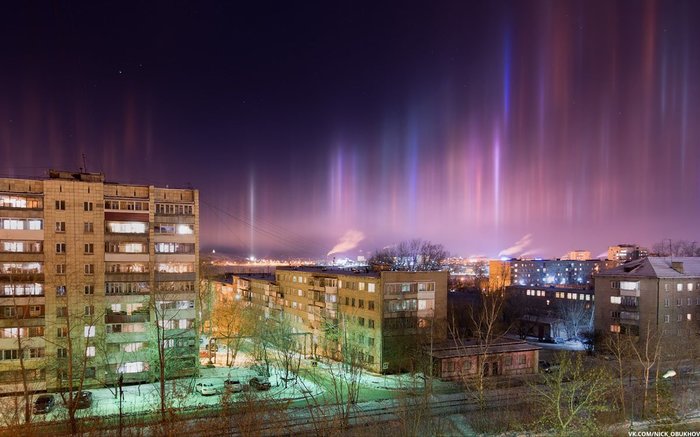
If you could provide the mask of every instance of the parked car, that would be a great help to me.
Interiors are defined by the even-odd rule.
[[[195,390],[201,395],[206,396],[213,395],[217,394],[217,392],[213,385],[214,384],[209,383],[202,382],[195,384]]]
[[[228,379],[224,381],[224,386],[227,391],[234,393],[242,392],[243,390],[243,386],[239,380],[236,380]]]
[[[271,388],[271,384],[267,378],[261,377],[254,377],[249,380],[249,382],[250,386],[257,390],[261,391],[268,390]]]
[[[88,391],[81,391],[73,394],[73,402],[76,409],[83,409],[92,407],[93,396],[92,392]],[[65,399],[68,401],[68,398]]]
[[[35,400],[33,410],[34,414],[43,414],[48,413],[54,408],[55,404],[55,400],[53,395],[49,394],[42,394]]]

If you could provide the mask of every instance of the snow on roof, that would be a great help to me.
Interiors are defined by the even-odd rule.
[[[666,278],[679,278],[700,277],[700,257],[649,257],[628,262],[614,268],[602,271],[596,276],[618,276],[641,277]]]
[[[540,350],[541,347],[533,345],[521,340],[513,340],[499,339],[486,347],[477,344],[476,340],[462,340],[455,344],[457,342],[450,342],[434,345],[432,350],[426,349],[427,353],[438,359],[462,357],[486,354],[496,354],[520,352],[535,350]]]

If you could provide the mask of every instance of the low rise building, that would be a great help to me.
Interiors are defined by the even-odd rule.
[[[480,344],[474,340],[464,341],[452,341],[435,345],[430,349],[426,349],[426,354],[431,357],[433,364],[434,376],[444,380],[462,381],[477,377],[480,371],[485,377],[498,376],[512,376],[538,373],[539,352],[541,348],[523,341],[503,339],[499,339],[488,345]]]

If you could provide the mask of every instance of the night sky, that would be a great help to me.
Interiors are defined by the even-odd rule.
[[[649,245],[664,238],[700,240],[700,1],[523,1],[507,2],[240,2],[24,2],[4,3],[0,15],[0,175],[5,176],[42,176],[48,168],[79,170],[85,153],[88,171],[101,171],[111,181],[199,188],[201,195],[201,246],[237,254],[323,256],[345,235],[353,249],[341,253],[355,256],[406,238],[420,237],[444,244],[453,254],[496,256],[520,240],[521,247],[503,253],[559,256],[572,249],[588,249],[596,256],[612,243],[633,242]]]

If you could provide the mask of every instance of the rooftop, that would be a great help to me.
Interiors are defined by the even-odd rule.
[[[381,273],[380,271],[375,271],[368,267],[354,268],[345,268],[330,266],[295,266],[288,267],[277,267],[277,271],[298,271],[323,275],[340,275],[366,277],[380,277]]]
[[[493,342],[489,347],[484,349],[484,345],[480,345],[474,339],[464,340],[450,341],[434,345],[431,351],[426,351],[435,358],[441,358],[439,359],[479,355],[482,354],[495,354],[519,352],[534,350],[540,350],[541,347],[533,345],[521,340],[500,339]]]
[[[234,273],[231,275],[242,279],[253,280],[258,280],[270,282],[275,282],[276,279],[274,274],[270,273]]]
[[[700,257],[649,257],[641,259],[630,261],[614,268],[602,271],[596,276],[618,276],[641,277],[666,278],[679,278],[700,277]]]

